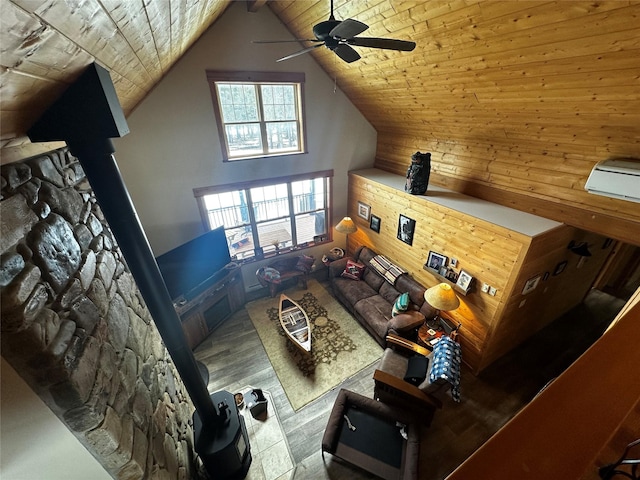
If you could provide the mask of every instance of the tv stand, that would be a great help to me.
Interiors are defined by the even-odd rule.
[[[210,333],[235,312],[244,306],[245,300],[244,286],[240,267],[234,267],[224,271],[222,277],[191,298],[180,297],[174,304],[175,309],[181,320],[183,329],[188,345],[192,349],[201,343]]]

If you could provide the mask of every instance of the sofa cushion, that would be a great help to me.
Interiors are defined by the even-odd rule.
[[[408,310],[410,298],[408,293],[401,293],[396,299],[393,304],[392,311],[392,316],[395,316]]]
[[[408,311],[408,312],[399,314],[393,317],[389,322],[388,327],[390,331],[392,330],[398,332],[405,332],[410,331],[420,326],[424,323],[425,319],[424,315],[417,311]]]
[[[304,273],[308,273],[311,271],[313,264],[315,260],[312,256],[301,255],[298,260],[295,266],[295,269],[300,271]]]
[[[385,281],[383,277],[379,275],[376,271],[371,268],[366,268],[364,272],[363,279],[367,284],[377,292]]]
[[[392,306],[397,298],[401,292],[395,289],[392,285],[385,281],[381,286],[378,292],[389,304],[389,310],[387,314],[390,318],[391,314],[391,310]]]
[[[333,279],[333,288],[339,291],[340,294],[349,305],[353,306],[361,300],[377,295],[377,292],[370,287],[364,282],[356,282],[346,278],[338,277]]]
[[[355,310],[361,318],[366,319],[369,326],[380,338],[385,339],[388,331],[391,305],[379,295],[375,295],[358,301],[354,306]]]
[[[372,258],[377,255],[375,252],[370,249],[366,247],[362,247],[358,253],[356,260],[370,267],[369,263]]]
[[[425,318],[429,319],[433,318],[436,314],[437,310],[432,307],[428,302],[424,301],[419,311],[425,316]]]
[[[353,280],[360,280],[361,277],[366,266],[362,264],[349,259],[346,264],[345,268],[341,275],[342,277],[347,278]]]
[[[408,292],[412,303],[413,303],[419,307],[423,305],[424,301],[424,296],[425,288],[420,285],[416,280],[412,278],[408,275],[402,275],[397,278],[395,285],[395,288],[400,292]]]

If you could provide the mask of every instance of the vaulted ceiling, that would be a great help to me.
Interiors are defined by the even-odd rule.
[[[631,93],[637,103],[640,69],[639,2],[618,0],[606,2],[474,1],[335,0],[335,12],[338,19],[355,18],[371,26],[364,35],[410,39],[419,44],[413,53],[400,53],[361,48],[362,59],[352,65],[338,61],[324,47],[312,53],[377,128],[400,128],[407,124],[428,124],[433,128],[442,123],[458,123],[463,134],[475,129],[463,119],[470,112],[486,111],[477,120],[530,123],[532,135],[540,135],[539,119],[553,115],[555,124],[573,125],[586,115],[605,115],[601,125],[636,133],[638,110],[624,107]],[[1,134],[3,146],[21,136],[46,107],[94,60],[110,70],[125,114],[132,110],[199,36],[224,12],[230,0],[76,0],[0,0],[1,12],[0,49]],[[310,38],[313,25],[329,17],[329,0],[281,0],[266,3],[297,38]],[[496,115],[496,96],[514,107]],[[247,8],[260,8],[265,0],[247,2]],[[504,136],[509,131],[496,124]],[[455,111],[458,119],[446,114]]]
[[[461,191],[473,184],[469,193],[485,196],[484,186],[548,202],[568,203],[579,209],[594,210],[637,222],[638,216],[626,201],[595,202],[583,192],[584,179],[596,161],[613,156],[640,157],[640,0],[573,1],[367,0],[334,0],[337,19],[355,18],[371,27],[360,35],[415,40],[414,52],[396,52],[358,47],[362,59],[349,65],[323,47],[310,53],[378,131],[376,166],[400,173],[406,168],[411,152],[423,148],[436,153],[435,178],[442,184]],[[3,149],[28,146],[25,131],[89,63],[95,61],[110,70],[124,113],[130,113],[198,37],[225,12],[230,0],[1,0],[0,50],[1,139]],[[248,9],[270,8],[296,38],[310,38],[313,25],[328,18],[330,0],[258,0],[245,2]],[[269,53],[268,46],[259,46],[261,56]],[[291,43],[291,52],[307,46]],[[492,200],[515,203],[514,197]]]

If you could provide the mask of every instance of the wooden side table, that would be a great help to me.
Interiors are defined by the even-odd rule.
[[[428,348],[432,349],[435,344],[440,337],[449,335],[452,339],[456,340],[461,323],[455,321],[449,317],[439,316],[437,322],[437,326],[432,328],[427,325],[428,321],[418,329],[418,343]]]
[[[418,341],[417,343],[421,345],[430,349],[433,349],[433,347],[436,342],[432,343],[432,341],[441,337],[445,334],[442,328],[436,329],[429,328],[426,324],[421,326],[418,330]]]

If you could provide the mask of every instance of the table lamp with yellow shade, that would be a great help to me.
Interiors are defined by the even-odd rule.
[[[431,328],[439,324],[439,316],[441,311],[451,311],[456,309],[460,306],[460,301],[453,289],[448,283],[441,283],[426,290],[424,294],[424,298],[427,303],[437,310],[437,312],[433,319],[427,321],[428,326]],[[428,323],[433,322],[433,325]]]

